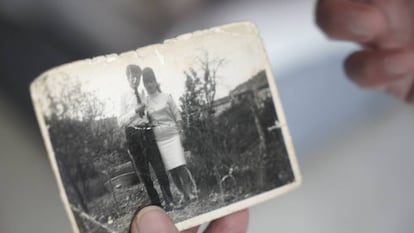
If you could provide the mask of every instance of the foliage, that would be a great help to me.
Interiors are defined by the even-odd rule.
[[[275,139],[274,134],[269,132],[267,128],[275,124],[277,117],[271,97],[263,100],[258,100],[255,88],[247,88],[236,100],[231,98],[231,105],[219,114],[215,115],[214,103],[217,73],[220,67],[224,62],[218,59],[208,60],[208,56],[204,56],[204,60],[200,60],[200,66],[196,69],[191,68],[183,74],[186,78],[185,92],[180,100],[184,122],[185,141],[183,146],[193,154],[188,162],[190,169],[196,170],[195,177],[200,189],[211,192],[211,187],[218,187],[222,178],[231,173],[243,175],[250,174],[250,191],[265,185],[269,174],[276,178],[280,170],[275,172],[265,168],[272,159],[284,157],[286,162],[282,164],[286,167],[278,167],[286,170],[290,167],[286,156],[286,152],[274,147],[273,144],[280,142],[284,144],[280,132],[278,140],[270,140]],[[263,70],[254,77],[266,74]],[[249,85],[255,82],[249,81]],[[260,182],[254,182],[257,178]],[[290,177],[294,175],[289,173]]]
[[[77,205],[84,211],[88,212],[88,202],[99,196],[104,194],[104,183],[107,178],[104,172],[107,168],[107,164],[119,164],[128,159],[122,147],[124,139],[123,133],[119,128],[116,118],[105,118],[103,115],[104,103],[92,92],[83,90],[81,83],[76,77],[68,77],[63,75],[60,80],[61,84],[51,86],[45,85],[47,96],[47,104],[50,114],[46,116],[46,124],[48,125],[50,137],[52,142],[58,166],[65,184],[71,202]],[[58,91],[53,89],[55,86],[62,86],[66,87]],[[64,85],[69,80],[71,80],[71,85]]]
[[[232,104],[226,105],[226,109],[217,113],[215,107],[218,71],[226,62],[222,59],[212,59],[205,53],[200,59],[198,67],[191,67],[183,73],[186,77],[185,90],[180,99],[181,112],[185,136],[184,146],[186,150],[191,152],[187,162],[200,190],[200,198],[209,201],[213,198],[215,204],[220,205],[220,193],[239,195],[238,197],[230,197],[231,200],[238,200],[255,192],[273,188],[291,181],[293,177],[280,129],[269,131],[269,127],[274,125],[277,118],[271,97],[258,101],[256,90],[249,88],[239,93],[237,99],[229,98]],[[118,211],[118,216],[113,216],[107,200],[112,200],[104,187],[112,168],[129,161],[125,146],[125,136],[116,119],[104,115],[104,104],[93,92],[85,90],[80,81],[76,81],[76,77],[69,78],[63,75],[62,80],[71,79],[71,84],[60,90],[53,90],[54,86],[44,85],[48,100],[44,103],[49,110],[46,119],[53,148],[70,203],[94,217],[100,211],[105,216],[124,218],[125,211]],[[223,181],[225,177],[229,177],[230,188]],[[266,75],[263,70],[260,74]],[[256,182],[262,180],[267,182]]]

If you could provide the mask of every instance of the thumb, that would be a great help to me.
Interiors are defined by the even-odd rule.
[[[130,233],[179,233],[179,232],[164,210],[156,206],[150,206],[144,208],[140,211],[138,213],[134,218],[131,224],[131,228]]]

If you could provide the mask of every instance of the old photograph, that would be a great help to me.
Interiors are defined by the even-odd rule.
[[[249,23],[236,23],[177,37],[163,43],[116,55],[109,55],[63,65],[45,72],[31,84],[31,93],[36,113],[65,208],[73,225],[74,232],[85,233],[128,233],[131,219],[136,210],[147,205],[158,205],[165,210],[180,230],[192,227],[267,200],[297,187],[301,179],[288,128],[271,70],[258,32],[255,26]]]

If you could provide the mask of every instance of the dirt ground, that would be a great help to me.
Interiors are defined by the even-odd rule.
[[[89,232],[104,233],[128,233],[130,221],[135,210],[141,205],[149,202],[144,186],[139,184],[134,186],[117,191],[114,195],[108,194],[96,200],[90,204],[91,208],[91,213],[96,213],[87,217],[79,217],[90,227],[87,227]],[[223,194],[214,190],[210,194],[199,195],[198,199],[189,203],[184,204],[181,208],[174,209],[168,212],[169,216],[173,219],[174,222],[179,222],[187,219],[191,217],[199,215],[221,207],[231,203],[248,197],[248,195],[238,195],[241,193],[235,192],[232,194]],[[173,185],[172,190],[173,194],[176,201],[180,200],[181,195]],[[159,190],[158,183],[155,188]]]

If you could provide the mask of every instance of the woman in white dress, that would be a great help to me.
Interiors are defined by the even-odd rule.
[[[152,125],[158,147],[160,151],[165,167],[170,173],[174,182],[179,190],[183,195],[185,201],[196,199],[192,189],[193,183],[191,175],[189,171],[186,167],[186,163],[184,155],[184,150],[182,144],[183,135],[182,124],[182,119],[179,111],[171,95],[161,92],[154,73],[152,69],[147,67],[142,72],[144,86],[148,93],[148,97],[146,100],[146,107],[148,115]]]

